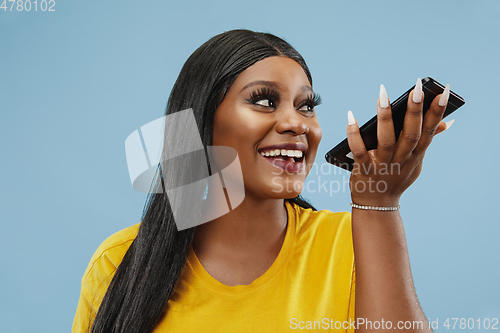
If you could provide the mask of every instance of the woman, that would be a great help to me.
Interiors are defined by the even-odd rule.
[[[95,253],[82,280],[82,292],[72,332],[256,332],[277,332],[308,328],[324,328],[362,331],[371,329],[365,324],[354,326],[355,318],[376,321],[422,321],[421,331],[430,331],[415,294],[402,222],[397,208],[401,194],[419,175],[423,156],[434,134],[445,129],[447,125],[440,121],[448,98],[446,92],[436,98],[422,122],[422,93],[418,86],[410,95],[408,115],[399,141],[395,142],[389,102],[383,88],[378,105],[379,127],[379,148],[375,151],[367,152],[361,139],[357,123],[349,112],[347,134],[357,167],[351,174],[351,183],[386,182],[387,188],[382,194],[359,190],[360,186],[352,186],[351,193],[354,206],[352,214],[317,211],[299,196],[305,178],[313,163],[322,132],[313,109],[320,99],[313,93],[311,75],[302,57],[287,43],[273,35],[243,30],[234,30],[213,37],[193,53],[184,65],[172,90],[167,107],[167,114],[192,108],[205,146],[227,146],[235,149],[240,159],[245,189],[245,200],[229,213],[198,227],[177,231],[167,196],[159,193],[150,196],[140,225],[132,226],[108,238]],[[376,174],[380,163],[399,165],[397,174]]]

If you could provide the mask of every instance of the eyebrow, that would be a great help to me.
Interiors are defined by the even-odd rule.
[[[255,81],[251,82],[242,88],[240,92],[241,92],[244,90],[253,86],[262,85],[270,87],[278,87],[281,85],[280,84],[274,81],[257,80],[259,81]],[[304,85],[301,88],[302,91],[308,91],[313,92],[312,88]]]

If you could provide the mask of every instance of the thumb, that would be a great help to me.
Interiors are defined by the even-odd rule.
[[[441,133],[447,129],[451,127],[455,120],[454,119],[447,122],[441,121],[440,122],[437,129],[435,134],[437,135],[437,134]]]

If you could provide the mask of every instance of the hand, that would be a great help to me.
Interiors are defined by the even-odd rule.
[[[378,142],[377,149],[367,151],[359,131],[359,127],[350,110],[348,114],[349,122],[347,129],[347,139],[354,158],[354,166],[350,179],[351,196],[353,202],[360,205],[383,206],[397,206],[401,195],[417,178],[421,172],[424,155],[434,136],[451,126],[452,121],[445,123],[441,120],[449,98],[449,84],[443,93],[435,97],[424,117],[422,117],[423,97],[421,80],[418,78],[416,88],[410,93],[402,132],[396,142],[390,104],[384,86],[381,84],[377,112],[377,136]]]

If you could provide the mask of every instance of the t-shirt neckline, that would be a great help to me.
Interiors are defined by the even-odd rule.
[[[238,294],[251,292],[261,287],[266,284],[281,271],[291,252],[295,238],[297,213],[293,205],[285,199],[285,207],[287,211],[288,220],[286,234],[282,246],[278,255],[273,263],[266,272],[256,279],[249,285],[245,285],[229,286],[222,283],[210,275],[201,264],[192,247],[190,249],[187,260],[189,268],[194,274],[195,278],[208,288],[218,293],[231,294]]]

